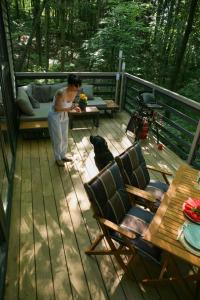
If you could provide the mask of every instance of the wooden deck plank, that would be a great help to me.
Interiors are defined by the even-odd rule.
[[[88,234],[86,229],[84,225],[84,221],[82,219],[81,210],[80,212],[77,200],[77,196],[75,192],[74,187],[73,180],[71,179],[70,172],[69,173],[67,168],[64,172],[62,169],[60,171],[62,178],[64,190],[66,195],[65,196],[66,204],[70,209],[70,216],[73,224],[74,232],[76,239],[78,240],[77,234],[81,236],[79,238],[83,239],[83,234],[84,234]],[[89,271],[89,275],[92,279],[93,277],[95,272],[91,272],[91,267],[89,268],[88,269],[88,264],[85,268],[86,276]],[[90,289],[93,295],[95,292],[95,290],[97,290],[101,287],[95,286],[91,286]],[[98,299],[106,299],[106,292],[104,296],[100,290],[99,295],[96,296],[100,298]],[[83,252],[84,249],[80,249],[80,244],[79,246],[79,250],[81,255],[85,256]],[[79,174],[78,172],[77,175],[75,171],[75,177],[80,175]],[[74,152],[74,155],[77,156],[77,152]],[[101,281],[101,278],[96,279]],[[93,264],[91,260],[92,267],[93,268]],[[78,168],[77,171],[79,170],[80,172],[80,168]],[[88,238],[87,235],[86,236],[85,238]]]
[[[78,204],[81,209],[82,214],[84,219],[83,219],[85,224],[85,220],[87,224],[87,235],[90,233],[90,225],[91,227],[91,231],[92,235],[87,237],[87,240],[84,239],[82,247],[80,247],[83,260],[84,265],[85,264],[91,263],[93,264],[93,260],[92,258],[85,255],[84,250],[88,247],[90,243],[90,239],[97,233],[99,232],[99,229],[97,225],[91,215],[91,211],[89,210],[90,206],[85,192],[83,188],[83,184],[81,178],[78,176],[74,176],[75,174],[74,170],[72,169],[69,171],[72,179],[72,181],[76,187],[76,191],[77,196],[78,200]],[[103,287],[106,285],[107,290],[106,294],[112,293],[112,289],[116,286],[117,282],[111,278],[109,281],[102,281]],[[94,285],[94,277],[91,277],[91,273],[87,271],[86,274],[90,288],[93,283]],[[114,299],[124,299],[124,297],[120,287],[119,286],[119,291],[116,295]],[[80,147],[80,143],[79,146],[77,146],[77,150],[76,155],[84,155],[83,150],[84,152],[83,147],[81,152]],[[102,257],[100,262],[104,262],[106,261],[110,258],[107,257]],[[94,266],[90,264],[90,268],[94,269]],[[93,299],[95,292],[93,291],[92,295],[92,299]],[[96,288],[100,289],[101,287],[97,285]],[[74,166],[77,168],[81,167],[80,165],[78,166]],[[107,273],[108,277],[110,274],[108,271]],[[104,275],[100,273],[102,277]],[[96,284],[96,279],[95,281],[95,286]],[[84,177],[84,174],[81,175]],[[107,263],[104,266],[106,267]],[[109,282],[110,286],[108,287]],[[76,145],[72,145],[75,147]],[[98,268],[100,267],[99,265]]]
[[[33,228],[32,201],[31,180],[30,157],[30,144],[26,143],[27,144],[23,144],[22,153],[22,167],[21,202],[21,207],[20,238],[20,258],[19,291],[19,299],[36,299],[36,284],[35,261],[34,245]]]
[[[121,286],[122,286],[127,299],[130,299],[130,295],[134,295],[135,299],[143,299],[142,292],[136,280],[134,281],[126,276],[123,279],[123,274],[124,272],[120,269],[116,263],[114,265],[115,269],[117,272],[120,279]],[[85,150],[82,144],[81,147],[80,147],[82,151],[90,152],[91,150],[91,146],[88,142],[89,142],[89,138],[90,132],[87,132],[88,136],[89,137],[86,136],[86,132],[84,130],[84,134],[82,131],[82,135],[81,137],[81,132],[79,132],[79,142],[81,141],[84,145],[83,140],[85,141],[87,138],[87,141],[85,144]],[[108,138],[110,138],[110,135],[112,131],[113,130],[108,128],[104,128],[108,134],[106,138],[108,143],[111,147],[110,146],[110,150],[113,150],[112,140],[109,142]],[[105,267],[103,263],[102,265],[102,259],[98,258],[98,260],[100,263],[100,268],[102,268],[102,274],[104,274],[103,270],[105,270]],[[103,134],[102,125],[100,130],[100,127],[97,132],[95,134]],[[142,267],[140,263],[140,271],[139,271],[141,274],[141,269]],[[154,290],[155,293],[155,288],[150,288],[150,290]],[[110,287],[107,287],[108,291],[110,290]],[[92,161],[93,165],[94,163],[94,158]],[[84,181],[84,177],[82,177],[83,183]],[[131,280],[132,284],[128,284]],[[98,172],[97,170],[93,176]],[[109,271],[111,267],[109,264],[109,269]],[[80,144],[79,146],[76,146],[79,148]],[[82,154],[83,158],[84,154]],[[87,219],[87,223],[89,222]],[[120,295],[120,299],[122,299],[121,297]],[[124,150],[123,147],[122,150]],[[92,218],[91,221],[92,223]]]
[[[16,154],[17,158],[15,168],[14,182],[13,193],[12,205],[10,230],[9,237],[9,247],[8,252],[7,269],[6,282],[5,297],[4,295],[5,300],[18,300],[19,284],[19,268],[20,246],[20,211],[21,203],[20,205],[21,197],[21,173],[22,151],[22,143],[20,143],[17,148]]]
[[[99,228],[92,214],[87,196],[84,189],[83,184],[98,173],[94,160],[94,151],[89,139],[91,134],[104,136],[112,153],[116,156],[131,145],[131,140],[123,133],[130,116],[124,112],[115,114],[113,119],[102,116],[99,128],[91,127],[91,121],[77,120],[77,127],[85,129],[74,129],[69,131],[69,151],[73,157],[73,163],[67,163],[65,168],[60,168],[55,164],[50,140],[38,140],[32,141],[20,140],[17,151],[13,202],[12,207],[12,216],[15,220],[11,222],[8,260],[5,295],[5,300],[30,299],[78,299],[82,300],[93,299],[102,300],[106,299],[119,300],[179,299],[178,290],[173,288],[141,287],[140,281],[148,275],[152,277],[157,274],[157,270],[144,260],[138,257],[130,265],[133,275],[133,279],[127,277],[112,257],[106,256],[88,257],[84,252],[98,232]],[[174,173],[182,161],[166,148],[162,151],[158,150],[154,140],[149,136],[148,140],[141,142],[145,157],[148,163],[168,169]],[[181,286],[180,295],[185,295]],[[173,231],[173,224],[169,224],[172,231]],[[158,175],[153,175],[158,179]],[[103,247],[107,244],[103,242]]]
[[[101,277],[98,266],[94,264],[92,259],[87,257],[84,253],[84,250],[89,243],[89,239],[87,230],[79,208],[78,206],[76,194],[74,192],[74,196],[71,200],[67,197],[66,202],[67,200],[71,213],[72,211],[72,216],[74,227],[75,227],[76,237],[79,242],[79,245],[80,255],[85,272],[92,300],[95,296],[96,299],[107,299],[107,295],[104,284]],[[63,174],[63,184],[64,182],[66,187],[67,183],[72,184],[76,181],[75,180],[71,180]],[[75,177],[74,173],[72,176]],[[83,201],[83,196],[82,199]]]
[[[23,143],[22,154],[22,166],[21,175],[23,179],[22,181],[21,188],[21,192],[22,194],[28,192],[32,193],[31,192],[31,178],[30,161],[30,145],[29,143],[25,143],[24,145]]]
[[[61,230],[58,218],[58,215],[55,203],[52,182],[51,177],[49,171],[49,167],[47,155],[43,140],[39,143],[39,147],[40,161],[41,171],[42,185],[44,201],[46,222],[47,222],[47,227],[49,246],[50,253],[53,282],[55,297],[57,299],[73,299],[67,264],[66,258],[63,246],[63,242],[61,234]]]
[[[35,261],[34,246],[33,229],[32,206],[32,196],[30,192],[24,192],[21,196],[21,213],[20,236],[20,271],[19,278],[20,276],[19,283],[19,299],[36,299],[36,284]]]
[[[61,181],[60,174],[58,168],[53,161],[54,161],[53,157],[52,152],[47,150],[48,154],[50,172],[52,179],[53,177],[52,183],[54,191],[55,199],[56,206],[59,218],[60,225],[64,248],[68,266],[70,279],[73,293],[75,299],[90,299],[90,295],[85,275],[85,271],[83,267],[81,259],[79,254],[80,250],[77,241],[71,216],[68,207],[64,190],[62,185],[56,182]],[[71,192],[69,189],[68,193],[70,196]]]
[[[118,275],[121,279],[121,274],[123,273],[121,269],[119,270],[118,266],[114,265],[113,264],[109,257],[98,257],[97,255],[97,258],[106,286],[109,296],[113,299],[124,299],[124,292],[126,295],[126,292],[123,285],[120,285],[120,283],[119,278],[117,281],[117,277],[113,282],[113,275],[116,271]],[[87,137],[85,132],[83,133],[82,131],[82,137],[80,132],[79,134],[79,141],[80,139],[82,144],[80,149],[80,145],[76,145],[79,150],[80,156],[83,157],[85,152],[88,153],[91,151],[91,145],[89,142],[89,136],[91,132],[87,132],[88,136]],[[95,220],[92,218],[92,214],[91,210],[83,212],[83,215],[86,216],[87,220],[87,224],[91,224],[93,229]],[[130,292],[135,293],[135,299],[141,299],[141,294],[139,291],[139,297],[140,298],[136,297],[136,290],[135,288]],[[85,182],[85,178],[84,174],[81,174],[81,178],[83,182]],[[87,201],[89,207],[90,207],[90,203],[88,201],[87,196],[85,200],[86,201]],[[90,163],[90,164],[94,164],[94,159],[92,159]],[[96,168],[95,172],[92,177],[98,172]],[[105,247],[105,243],[102,243],[102,246]],[[94,238],[91,234],[90,239]],[[116,286],[117,288],[117,294],[116,291]],[[123,287],[123,291],[122,293],[122,289]],[[113,290],[115,291],[113,294]],[[104,271],[107,270],[107,272]],[[85,143],[82,142],[84,141]]]
[[[41,184],[41,180],[40,162],[38,148],[38,143],[34,140],[31,144],[31,170],[32,186],[33,208],[34,237],[35,252],[36,274],[37,296],[37,300],[48,299],[54,299],[54,290],[52,274],[50,254],[49,251],[49,244],[48,237],[46,220],[45,215],[45,211],[43,195]]]

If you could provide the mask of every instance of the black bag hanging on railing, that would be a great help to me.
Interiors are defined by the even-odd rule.
[[[139,138],[139,134],[142,128],[143,124],[143,117],[139,115],[137,111],[135,112],[134,112],[129,121],[126,128],[126,133],[129,132],[130,132],[134,133],[135,137],[135,140],[138,140]]]
[[[129,132],[134,133],[135,137],[135,140],[143,139],[147,137],[148,132],[145,134],[141,134],[144,126],[145,121],[148,125],[148,130],[152,123],[155,123],[157,142],[158,144],[159,142],[159,136],[157,124],[155,118],[155,114],[154,110],[163,108],[162,107],[162,106],[158,104],[157,103],[154,97],[153,93],[152,93],[148,91],[139,91],[139,95],[136,98],[137,102],[137,106],[135,111],[133,113],[129,121],[126,129],[126,133]]]

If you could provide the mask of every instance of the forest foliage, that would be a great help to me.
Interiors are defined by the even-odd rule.
[[[118,67],[118,58],[119,50],[122,50],[126,65],[126,71],[134,75],[158,84],[200,102],[200,54],[199,50],[200,46],[200,18],[198,0],[157,0],[147,1],[137,0],[133,1],[117,0],[89,0],[85,1],[77,0],[9,0],[9,6],[10,24],[16,71],[116,71]]]

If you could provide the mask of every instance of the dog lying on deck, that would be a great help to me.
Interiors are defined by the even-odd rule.
[[[105,167],[108,163],[114,159],[114,158],[108,147],[106,140],[102,137],[98,135],[96,136],[92,136],[91,134],[90,139],[90,141],[94,148],[95,157],[94,155],[94,157],[95,163],[99,171]]]

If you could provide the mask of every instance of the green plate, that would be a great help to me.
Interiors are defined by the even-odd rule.
[[[185,239],[190,245],[196,249],[200,250],[200,225],[191,223],[189,223],[184,229],[184,235]]]

